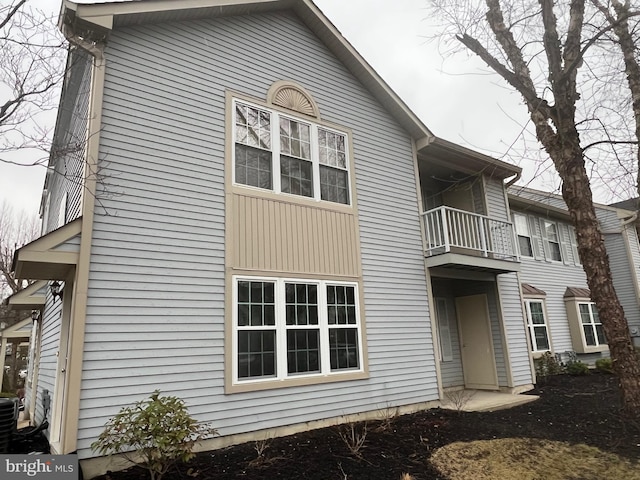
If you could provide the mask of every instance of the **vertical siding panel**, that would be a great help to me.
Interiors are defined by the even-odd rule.
[[[320,271],[320,266],[322,262],[321,256],[322,254],[321,250],[319,247],[321,232],[320,218],[318,210],[314,210],[312,215],[313,219],[311,229],[312,258],[311,267],[312,271]]]
[[[278,233],[281,227],[280,222],[279,212],[276,208],[275,202],[268,202],[269,208],[270,216],[272,224],[271,232],[271,244],[273,245],[274,253],[271,264],[269,266],[269,270],[275,270],[277,265],[281,264],[283,256],[282,245],[279,239]]]

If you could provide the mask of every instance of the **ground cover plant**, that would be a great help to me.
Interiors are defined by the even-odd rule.
[[[596,479],[600,478],[640,480],[640,426],[622,417],[616,409],[620,402],[616,376],[596,372],[587,376],[553,375],[532,392],[541,397],[537,401],[509,409],[493,412],[467,412],[435,409],[410,415],[390,415],[379,420],[367,422],[364,442],[354,454],[348,443],[352,426],[327,428],[280,438],[268,439],[268,448],[256,449],[256,443],[252,442],[216,451],[200,453],[188,463],[176,465],[164,475],[166,479],[235,480],[269,480],[273,479],[310,480],[398,480],[402,478],[416,480],[447,480],[492,478],[473,472],[458,476],[458,472],[441,473],[430,461],[444,458],[445,462],[459,464],[470,455],[475,465],[487,472],[489,468],[502,468],[499,461],[487,468],[480,460],[494,461],[489,457],[496,455],[505,459],[504,463],[514,465],[513,471],[500,470],[497,478],[525,480],[529,478]],[[551,451],[560,453],[559,460],[543,463],[545,470],[542,476],[528,476],[522,474],[522,466],[531,465]],[[127,471],[110,473],[101,480],[138,480],[149,478],[144,470],[134,468]],[[361,437],[364,424],[354,425],[354,438]],[[554,468],[561,475],[571,472],[575,476],[551,476]],[[580,465],[587,465],[591,470],[577,470]]]

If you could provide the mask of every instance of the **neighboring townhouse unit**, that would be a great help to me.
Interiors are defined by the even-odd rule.
[[[436,138],[377,75],[310,0],[202,0],[198,2],[148,0],[85,5],[64,1],[60,23],[72,46],[42,204],[43,236],[16,251],[15,275],[38,282],[8,303],[42,310],[35,335],[37,373],[28,390],[36,424],[48,417],[50,446],[55,453],[77,452],[87,473],[105,470],[89,447],[113,414],[157,389],[183,398],[196,419],[213,423],[221,436],[202,445],[206,448],[343,421],[351,415],[374,415],[376,410],[394,407],[407,411],[434,406],[448,388],[476,388],[516,393],[532,388],[533,376],[518,275],[519,265],[505,185],[518,179],[521,169]]]
[[[532,353],[536,356],[548,351],[560,354],[575,352],[580,360],[593,364],[597,358],[609,355],[607,344],[595,305],[591,300],[585,274],[578,256],[575,233],[565,204],[560,195],[553,194],[513,185],[509,190],[509,201],[518,244],[521,266],[520,277]],[[637,228],[637,215],[631,211],[604,205],[596,204],[596,211],[605,239],[616,291],[620,299],[636,345],[640,345],[640,251]]]

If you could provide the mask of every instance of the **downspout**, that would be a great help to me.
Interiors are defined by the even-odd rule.
[[[638,219],[638,213],[637,211],[628,219],[623,221],[621,224],[623,227],[634,222]]]
[[[79,255],[73,292],[72,314],[69,329],[69,338],[67,368],[65,385],[66,393],[62,413],[62,427],[60,439],[60,455],[77,451],[77,440],[82,374],[89,273],[97,180],[103,96],[106,63],[104,53],[106,34],[97,40],[93,40],[88,36],[80,36],[74,31],[73,18],[64,18],[65,11],[61,14],[60,27],[64,35],[71,44],[88,52],[93,58],[91,85],[84,171],[85,180],[82,204],[82,229]]]

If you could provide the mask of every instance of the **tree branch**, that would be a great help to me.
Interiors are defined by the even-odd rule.
[[[5,25],[10,21],[20,8],[20,7],[26,3],[26,0],[20,0],[8,13],[4,20],[0,23],[0,29],[4,28]]]

